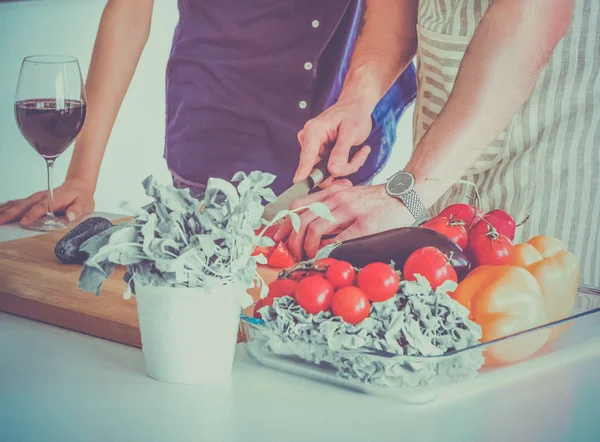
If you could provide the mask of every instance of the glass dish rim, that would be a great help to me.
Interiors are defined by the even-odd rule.
[[[589,310],[566,317],[562,319],[531,328],[483,343],[479,343],[469,347],[441,355],[435,356],[418,356],[394,354],[374,349],[369,351],[359,350],[335,350],[335,352],[348,354],[361,355],[386,359],[400,358],[415,361],[427,361],[449,359],[455,358],[459,355],[475,351],[478,349],[482,350],[488,347],[511,339],[538,331],[543,329],[550,328],[585,317],[600,313],[600,307]],[[264,329],[262,320],[242,315],[241,319],[246,326],[250,327],[262,332]],[[585,285],[579,284],[577,293],[594,296],[600,299],[600,289]],[[322,344],[314,344],[318,346],[322,346]],[[249,344],[249,341],[244,344]]]

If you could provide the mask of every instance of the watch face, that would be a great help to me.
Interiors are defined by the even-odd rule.
[[[405,172],[401,172],[396,174],[391,177],[387,184],[388,192],[393,195],[401,196],[408,192],[413,188],[414,184],[414,179],[412,175]]]

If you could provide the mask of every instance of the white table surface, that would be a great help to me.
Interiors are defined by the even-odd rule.
[[[41,441],[82,442],[109,441],[376,441],[575,442],[600,441],[600,350],[587,348],[555,357],[541,357],[537,361],[455,385],[432,404],[413,406],[356,393],[271,370],[258,365],[249,358],[242,344],[238,345],[232,376],[229,384],[214,386],[185,386],[160,383],[145,376],[142,352],[137,349],[6,314],[0,312],[0,442]],[[0,242],[25,233],[16,227],[0,226]]]

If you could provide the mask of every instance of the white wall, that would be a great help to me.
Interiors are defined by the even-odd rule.
[[[62,53],[78,57],[85,77],[87,71],[104,0],[39,0],[32,1],[0,3],[0,202],[22,197],[45,188],[45,170],[43,161],[26,142],[19,132],[14,119],[14,93],[21,61],[27,55],[46,53]],[[164,101],[165,69],[178,16],[176,0],[156,0],[151,35],[111,136],[101,171],[96,198],[97,210],[113,212],[119,210],[119,202],[125,199],[139,205],[145,200],[141,186],[142,179],[152,173],[166,181],[170,178],[163,159],[165,106]],[[404,165],[411,146],[412,107],[406,114],[398,129],[399,135],[397,147],[386,168],[379,177],[380,181]],[[64,179],[72,151],[72,147],[58,159],[55,169],[55,185],[61,184]]]

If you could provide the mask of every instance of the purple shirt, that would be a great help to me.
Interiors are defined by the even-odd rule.
[[[176,28],[171,55],[167,68],[166,161],[174,175],[187,182],[203,184],[212,176],[229,180],[239,169],[247,172],[258,169],[278,175],[272,189],[278,194],[289,187],[299,160],[300,146],[296,137],[306,122],[334,103],[338,97],[358,31],[365,0],[179,0],[180,20]],[[414,99],[416,86],[412,65],[388,93],[373,114],[374,128],[367,142],[373,149],[368,161],[352,178],[355,183],[367,182],[384,166],[395,138],[397,121],[408,104]]]

